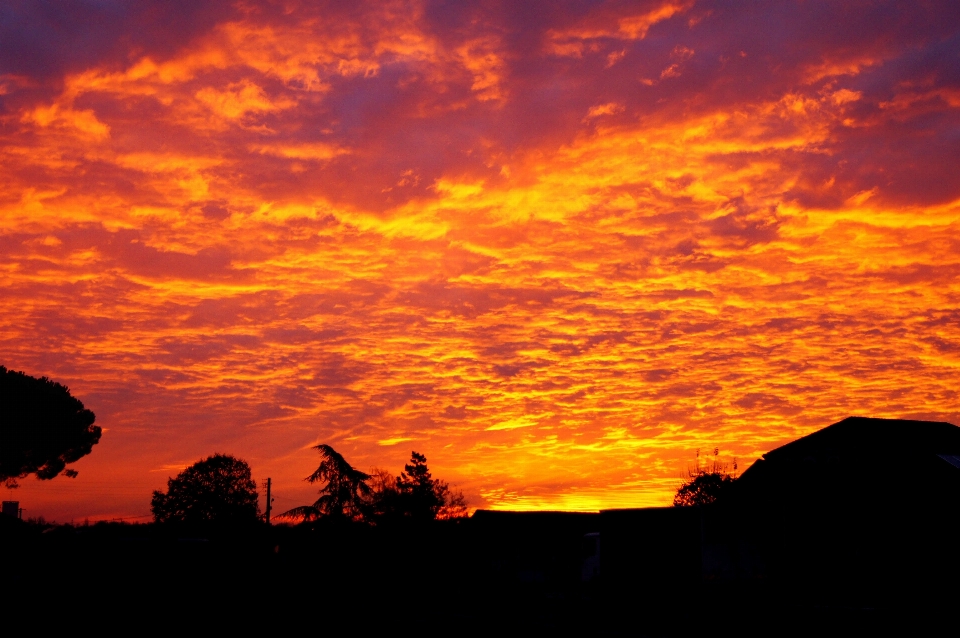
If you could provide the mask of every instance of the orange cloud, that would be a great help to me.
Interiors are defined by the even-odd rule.
[[[293,505],[309,497],[310,444],[329,442],[357,466],[401,469],[412,447],[426,454],[434,473],[463,487],[476,507],[590,509],[667,503],[695,448],[715,446],[746,463],[773,447],[852,413],[960,421],[960,400],[951,382],[960,363],[960,231],[956,23],[949,10],[904,9],[900,21],[890,20],[886,4],[855,14],[775,4],[749,8],[714,2],[505,6],[395,2],[321,8],[293,3],[284,11],[253,5],[195,13],[176,39],[135,12],[99,23],[95,47],[67,28],[57,46],[12,58],[0,92],[0,310],[13,319],[0,326],[1,364],[64,381],[98,416],[107,433],[70,485],[24,484],[18,497],[48,516],[146,514],[150,492],[186,461],[218,451],[241,455]],[[12,40],[25,52],[52,26],[26,12]],[[127,24],[147,25],[126,41]]]
[[[196,92],[196,99],[205,105],[218,115],[227,119],[236,120],[249,113],[262,113],[286,109],[295,105],[294,101],[287,99],[273,101],[264,93],[263,89],[247,80],[232,84],[221,91],[211,87],[206,87]]]

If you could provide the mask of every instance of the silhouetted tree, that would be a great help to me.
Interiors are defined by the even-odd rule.
[[[700,451],[697,449],[697,463],[695,468],[687,470],[687,477],[678,489],[674,497],[673,506],[683,506],[706,505],[722,499],[732,488],[735,482],[736,476],[727,473],[727,465],[718,461],[719,450],[715,447],[713,463],[708,467],[700,467]],[[737,466],[735,459],[733,467],[735,473]]]
[[[368,505],[371,489],[367,482],[371,476],[354,468],[337,452],[330,445],[323,444],[315,446],[321,456],[321,462],[317,469],[305,480],[311,483],[320,481],[324,483],[319,492],[320,496],[314,504],[294,508],[280,514],[277,518],[289,518],[303,520],[312,520],[322,517],[332,517],[351,520],[361,520]]]
[[[443,503],[438,513],[436,518],[440,520],[446,520],[464,518],[468,516],[468,508],[465,496],[461,490],[454,490],[445,482],[441,481],[437,481],[436,488]]]
[[[401,506],[396,477],[387,470],[379,468],[373,468],[369,484],[371,488],[371,493],[365,508],[364,517],[368,521],[373,522],[396,516],[400,512]]]
[[[467,508],[462,492],[452,490],[446,482],[433,478],[427,466],[425,456],[414,451],[400,476],[391,482],[382,476],[374,492],[373,505],[374,515],[382,517],[399,517],[417,520],[427,520],[455,518],[466,516]]]
[[[168,479],[168,492],[154,491],[150,508],[157,522],[205,523],[209,522],[239,524],[257,522],[259,515],[258,493],[255,482],[252,478],[250,468],[246,462],[229,455],[216,454],[194,464],[173,478]]]
[[[0,479],[9,487],[17,487],[17,479],[34,473],[39,479],[51,479],[61,473],[72,478],[78,474],[76,470],[66,468],[66,464],[74,462],[91,452],[101,435],[101,428],[93,424],[96,416],[68,392],[66,387],[45,377],[39,379],[0,366]]]
[[[435,490],[435,483],[427,466],[425,456],[413,451],[410,462],[404,466],[404,470],[397,479],[397,488],[403,500],[406,515],[416,519],[433,519],[439,511],[443,504]]]

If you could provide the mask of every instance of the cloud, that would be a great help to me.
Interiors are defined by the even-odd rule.
[[[144,498],[104,493],[102,502],[144,509],[153,484],[141,471],[232,448],[293,497],[311,498],[301,479],[311,470],[310,444],[330,442],[356,466],[398,469],[412,440],[435,471],[490,507],[593,507],[664,503],[694,448],[713,444],[745,460],[851,413],[957,420],[957,320],[959,235],[960,14],[948,4],[667,2],[515,3],[461,2],[127,4],[76,2],[7,4],[0,11],[0,283],[3,364],[66,381],[110,430],[85,471],[110,484],[138,486]]]

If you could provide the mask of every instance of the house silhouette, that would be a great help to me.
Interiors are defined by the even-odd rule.
[[[624,594],[632,592],[665,599],[682,587],[748,591],[750,596],[770,596],[803,604],[861,607],[902,603],[907,596],[932,601],[959,593],[952,576],[960,566],[956,540],[960,515],[960,427],[944,422],[850,417],[766,453],[737,479],[734,491],[721,502],[701,507],[601,511],[601,574],[610,590]]]
[[[889,503],[893,499],[934,504],[947,494],[956,480],[960,480],[960,427],[944,422],[850,417],[768,452],[745,471],[738,481],[738,488],[756,498],[775,498],[781,500],[842,502],[848,504],[868,502]]]
[[[876,602],[892,597],[939,590],[940,576],[960,566],[956,553],[956,534],[960,501],[960,427],[944,422],[851,417],[766,453],[738,479],[736,500],[727,508],[740,518],[740,538],[764,557],[767,577],[782,584],[793,584],[797,596],[814,592],[838,600]]]

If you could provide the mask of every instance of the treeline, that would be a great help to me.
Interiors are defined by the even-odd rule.
[[[318,499],[314,503],[293,508],[277,515],[276,520],[293,523],[328,520],[379,525],[403,521],[418,522],[466,517],[468,513],[466,501],[461,491],[452,489],[448,483],[432,476],[425,456],[414,451],[398,477],[383,469],[375,469],[369,474],[354,468],[332,446],[321,444],[314,447],[322,457],[319,466],[305,481],[320,484]],[[150,508],[157,523],[212,523],[238,525],[254,523],[261,519],[257,487],[247,462],[229,455],[216,454],[196,463],[168,481],[167,492],[154,491]]]

